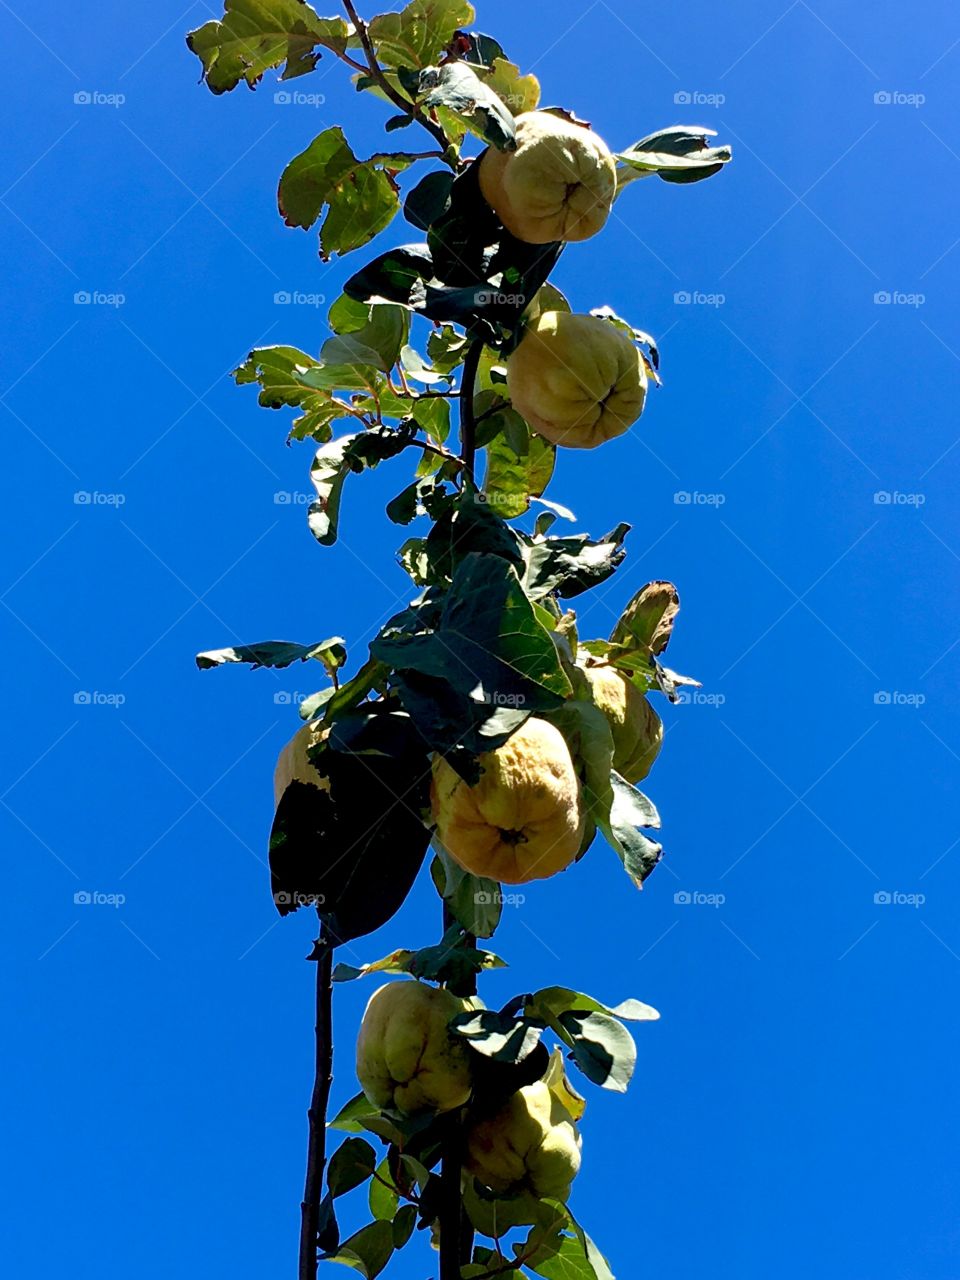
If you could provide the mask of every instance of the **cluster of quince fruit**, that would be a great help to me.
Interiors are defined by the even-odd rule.
[[[580,1166],[581,1139],[573,1116],[564,1104],[564,1097],[577,1097],[568,1089],[553,1087],[546,1076],[516,1090],[492,1109],[475,1100],[471,1050],[449,1028],[455,1016],[480,1006],[476,998],[459,998],[448,990],[413,980],[402,980],[382,986],[370,999],[363,1017],[357,1043],[356,1069],[364,1094],[376,1107],[410,1117],[451,1112],[466,1108],[463,1136],[463,1169],[491,1194],[510,1200],[513,1220],[524,1221],[524,1209],[545,1196],[565,1201]]]
[[[533,431],[557,446],[590,449],[627,431],[643,411],[648,385],[647,369],[640,350],[624,330],[602,317],[547,309],[527,324],[520,342],[507,361],[508,387],[512,403]],[[479,186],[484,197],[510,234],[530,244],[584,240],[601,231],[611,212],[617,188],[616,162],[605,142],[593,130],[562,113],[540,110],[518,116],[515,151],[487,150],[479,161]]]

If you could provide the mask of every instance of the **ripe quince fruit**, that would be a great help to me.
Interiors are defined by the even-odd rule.
[[[566,742],[556,726],[532,716],[501,747],[478,758],[482,776],[474,787],[465,782],[440,755],[434,758],[431,796],[438,837],[444,848],[461,867],[477,876],[512,884],[548,877],[567,867],[576,857],[582,843],[586,821],[580,783]]]
[[[642,355],[627,334],[603,317],[547,310],[532,321],[507,363],[507,382],[512,404],[535,432],[554,444],[571,448],[592,448],[627,431],[642,413],[649,383]]]
[[[585,240],[600,231],[609,217],[617,187],[616,163],[606,143],[592,130],[546,111],[532,111],[517,116],[516,150],[507,152],[490,147],[480,160],[479,181],[481,192],[508,231],[518,239],[531,244]]]
[[[531,1194],[537,1198],[550,1197],[565,1201],[581,1163],[581,1139],[570,1113],[542,1079],[519,1090],[492,1116],[475,1122],[466,1133],[465,1169],[497,1195],[516,1195]]]
[[[623,673],[610,665],[584,668],[589,683],[594,703],[604,715],[611,730],[614,747],[612,766],[628,783],[635,784],[647,776],[660,751],[663,740],[663,723],[645,696]]]
[[[466,1045],[448,1029],[451,1019],[471,1006],[448,991],[411,980],[390,983],[378,989],[371,998],[364,1014],[357,1042],[357,1075],[365,1096],[376,1106],[411,1115],[427,1111],[446,1112],[464,1105],[472,1092],[472,1081]]]
[[[284,747],[278,758],[274,774],[274,792],[275,806],[278,806],[285,790],[294,781],[314,786],[322,790],[329,790],[329,783],[317,771],[308,756],[308,751],[319,744],[326,735],[326,730],[321,727],[320,721],[314,721],[303,726]]]

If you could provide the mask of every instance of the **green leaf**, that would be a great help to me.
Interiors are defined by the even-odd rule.
[[[392,1222],[398,1210],[399,1196],[391,1175],[388,1160],[384,1159],[376,1170],[376,1176],[371,1180],[368,1197],[370,1211],[375,1219]]]
[[[623,541],[630,528],[629,524],[621,524],[596,542],[585,535],[574,535],[567,537],[545,537],[526,541],[524,554],[526,563],[524,586],[531,598],[538,599],[554,591],[563,598],[575,597],[604,581],[612,575],[625,557]]]
[[[305,0],[226,0],[223,20],[209,22],[187,35],[187,45],[202,61],[204,80],[213,93],[218,94],[231,90],[242,80],[253,89],[266,70],[287,62],[282,77],[286,80],[312,71],[320,55],[315,49],[326,48],[339,54],[346,50],[349,31],[343,18],[321,18]]]
[[[198,654],[196,658],[197,665],[201,670],[231,663],[250,664],[254,670],[261,667],[285,668],[297,661],[320,660],[331,674],[345,664],[348,655],[342,638],[334,637],[321,642],[306,646],[288,642],[269,641],[247,646],[210,651]]]
[[[345,1194],[371,1177],[376,1166],[376,1154],[373,1148],[364,1138],[351,1137],[346,1139],[329,1160],[327,1171],[327,1184],[331,1195],[335,1197]]]
[[[708,139],[717,136],[716,131],[698,126],[674,126],[659,131],[640,140],[626,151],[618,154],[618,192],[635,179],[656,173],[665,181],[689,183],[706,178],[718,172],[732,157],[732,149],[728,146],[713,147],[708,143]]]
[[[636,1047],[631,1035],[617,1019],[599,1012],[585,1013],[570,1012],[561,1015],[559,1021],[569,1035],[572,1042],[572,1051],[575,1062],[590,1080],[604,1088],[618,1092],[625,1092],[633,1073],[636,1062]]]
[[[499,1062],[510,1063],[520,1063],[538,1046],[546,1024],[528,1018],[505,1016],[493,1010],[477,1010],[458,1015],[450,1022],[450,1030],[464,1039],[478,1052]]]
[[[545,716],[561,731],[570,749],[572,757],[579,763],[584,803],[588,818],[592,824],[602,828],[608,824],[613,798],[611,775],[614,746],[609,723],[601,711],[591,702],[576,698],[567,700],[561,708]]]
[[[403,1248],[409,1241],[415,1228],[417,1217],[417,1211],[415,1206],[411,1204],[405,1204],[398,1209],[393,1220],[393,1240],[394,1248],[398,1250]]]
[[[411,438],[410,433],[383,428],[378,428],[362,433],[341,437],[324,445],[318,450],[311,467],[311,480],[317,493],[317,498],[308,509],[308,525],[320,544],[329,547],[336,542],[343,484],[348,473],[376,467],[380,461],[396,455]]]
[[[620,858],[628,875],[639,889],[662,858],[662,846],[644,835],[640,827],[659,829],[660,819],[655,808],[645,796],[616,773],[611,772],[613,798],[608,821],[598,824],[605,837]]]
[[[475,20],[475,9],[467,0],[412,0],[401,12],[381,14],[373,18],[368,25],[369,34],[379,61],[391,68],[405,67],[419,69],[436,63],[451,41],[456,30],[461,27],[469,27]]]
[[[399,247],[380,255],[348,279],[344,286],[344,292],[358,301],[388,300],[408,307],[413,307],[415,297],[422,297],[424,280],[432,278],[434,273],[432,257],[427,245],[414,244]]]
[[[387,1221],[376,1221],[363,1228],[341,1244],[336,1254],[326,1256],[323,1260],[344,1264],[358,1271],[369,1280],[373,1280],[387,1265],[393,1252],[393,1226]]]
[[[379,1114],[379,1109],[361,1092],[346,1103],[332,1120],[328,1122],[328,1128],[350,1133],[359,1133],[364,1127],[360,1120]]]
[[[558,1018],[563,1012],[600,1012],[614,1017],[637,1021],[653,1021],[659,1019],[659,1013],[650,1006],[634,999],[628,999],[613,1007],[607,1005],[588,995],[567,988],[554,986],[538,990],[531,998],[531,1007],[540,1010],[548,1010]]]
[[[450,405],[448,400],[439,396],[422,396],[414,402],[412,408],[412,415],[417,424],[435,444],[443,445],[450,433]]]
[[[647,584],[634,595],[623,611],[611,634],[611,643],[631,648],[647,649],[655,655],[659,655],[668,645],[680,606],[679,597],[675,585],[665,581],[656,581]]]
[[[261,389],[257,400],[261,406],[274,409],[288,406],[302,408],[303,414],[294,420],[289,439],[313,438],[322,444],[332,437],[332,422],[353,416],[350,406],[336,399],[328,389],[308,387],[301,379],[304,375],[318,368],[318,360],[295,348],[284,346],[273,346],[252,350],[244,363],[235,370],[233,376],[239,385],[258,383]]]
[[[489,144],[500,150],[516,150],[516,126],[513,115],[497,95],[489,83],[481,80],[473,70],[463,62],[453,61],[441,67],[429,67],[422,72],[420,83],[421,91],[430,90],[423,105],[432,110],[442,109],[452,112],[465,127]]]
[[[444,212],[448,205],[454,176],[450,170],[446,169],[429,173],[410,191],[404,203],[403,210],[404,218],[420,230],[427,231],[432,223]]]
[[[386,227],[399,209],[399,189],[393,175],[407,167],[413,161],[403,153],[375,155],[363,162],[355,156],[338,125],[319,134],[306,150],[289,162],[281,176],[278,195],[280,211],[287,225],[308,228],[316,222],[325,206],[327,211],[320,229],[320,256],[325,262],[334,253],[344,254],[367,243]]]
[[[450,908],[455,920],[468,932],[479,938],[493,937],[502,913],[502,896],[498,882],[468,874],[441,848],[431,864],[431,875],[438,892]]]
[[[536,1274],[548,1280],[614,1280],[605,1260],[588,1237],[563,1235],[546,1241],[541,1248],[528,1259],[525,1265]]]
[[[399,305],[359,303],[346,295],[341,295],[329,312],[329,322],[336,336],[327,340],[320,351],[320,362],[333,365],[354,364],[368,364],[383,372],[389,371],[397,362],[409,335],[410,313]]]
[[[462,364],[469,346],[469,339],[451,325],[447,324],[432,332],[428,338],[427,345],[428,356],[434,368],[440,373],[449,374]]]
[[[529,509],[531,496],[539,496],[546,488],[553,474],[557,448],[539,436],[529,433],[523,420],[513,409],[506,408],[498,416],[505,422],[501,432],[487,447],[487,466],[484,482],[484,496],[501,518],[508,519],[521,515]],[[522,429],[520,442],[508,438],[511,425]],[[521,443],[521,449],[515,449],[515,443]]]
[[[540,83],[533,74],[522,75],[517,65],[511,62],[502,55],[493,59],[490,67],[477,71],[483,80],[515,117],[536,109],[540,99]]]
[[[352,981],[372,974],[409,974],[418,979],[458,986],[462,980],[486,970],[506,967],[505,962],[493,953],[468,945],[462,928],[456,923],[445,934],[442,943],[415,951],[399,949],[380,960],[357,967],[341,962],[334,968],[333,977],[334,982]]]

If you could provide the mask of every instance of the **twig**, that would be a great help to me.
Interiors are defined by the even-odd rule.
[[[392,103],[427,129],[443,150],[443,159],[457,172],[459,165],[449,154],[450,142],[444,130],[432,121],[416,103],[406,98],[391,85],[378,61],[365,23],[359,16],[352,0],[343,0],[344,7],[355,29],[365,54],[370,74]]]
[[[461,454],[463,461],[465,474],[475,486],[476,432],[477,421],[474,411],[474,388],[484,345],[483,339],[473,339],[465,357],[460,392]]]
[[[326,1114],[332,1080],[333,1045],[332,1036],[332,971],[333,943],[322,927],[317,946],[315,1053],[316,1068],[310,1107],[308,1111],[308,1152],[304,1195],[301,1207],[301,1226],[298,1280],[316,1280],[318,1264],[318,1241],[320,1206],[325,1165]]]

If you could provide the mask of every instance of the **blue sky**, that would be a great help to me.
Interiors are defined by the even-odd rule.
[[[638,1028],[639,1070],[627,1098],[591,1091],[574,1208],[621,1275],[944,1280],[959,1270],[954,1014],[960,970],[956,788],[958,758],[958,291],[956,95],[960,16],[949,4],[853,6],[832,0],[669,5],[641,23],[632,6],[487,2],[478,21],[543,81],[545,101],[572,106],[617,147],[671,122],[710,124],[737,147],[731,170],[700,186],[637,183],[602,236],[565,254],[556,279],[579,310],[606,303],[661,339],[664,382],[635,433],[596,452],[563,456],[552,491],[594,533],[631,521],[630,560],[581,612],[581,635],[605,635],[628,596],[651,577],[677,581],[684,604],[669,657],[704,682],[702,701],[663,710],[668,740],[647,788],[663,813],[666,860],[638,896],[605,846],[507,911],[495,946],[512,967],[485,985],[489,1002],[557,980],[615,1002],[631,994],[660,1008],[662,1022]],[[311,1062],[310,920],[276,921],[264,869],[274,756],[298,723],[292,702],[317,686],[306,673],[195,672],[194,652],[235,642],[345,635],[354,657],[408,588],[391,555],[404,536],[380,514],[404,479],[387,468],[352,484],[338,546],[318,548],[304,524],[309,448],[284,448],[285,422],[225,375],[253,344],[284,341],[315,351],[325,334],[325,307],[274,304],[278,291],[335,296],[363,253],[323,266],[313,235],[284,229],[273,200],[279,170],[324,127],[342,121],[359,152],[381,146],[379,106],[356,96],[332,59],[297,89],[326,96],[321,106],[276,103],[274,81],[215,100],[201,85],[182,35],[213,14],[204,3],[2,4],[9,122],[2,163],[5,580],[0,585],[7,657],[1,822],[8,852],[3,915],[6,1262],[12,1275],[260,1277],[293,1273]],[[354,949],[360,959],[437,939],[436,902],[422,881],[398,918]],[[357,983],[338,992],[335,1100],[351,1096],[352,1035],[368,991]],[[434,1264],[413,1246],[390,1274],[420,1280]],[[397,222],[383,246],[417,237]]]

